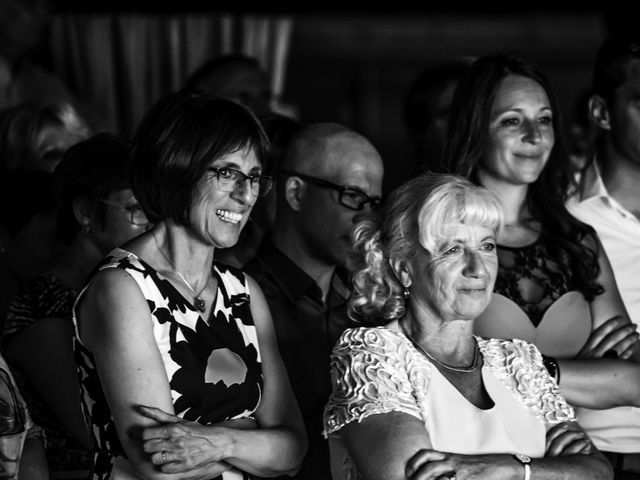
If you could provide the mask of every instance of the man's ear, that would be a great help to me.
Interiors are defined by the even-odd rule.
[[[408,288],[412,285],[412,278],[410,265],[406,261],[402,259],[389,259],[389,263],[397,278],[403,287]]]
[[[598,127],[604,130],[610,130],[610,116],[607,103],[600,95],[592,95],[589,100],[588,105],[590,118]]]
[[[305,183],[298,177],[292,176],[287,178],[285,184],[284,188],[284,192],[285,198],[290,208],[295,211],[300,211],[302,207],[302,203],[305,191]]]

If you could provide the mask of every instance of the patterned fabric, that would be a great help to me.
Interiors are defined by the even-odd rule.
[[[474,333],[484,338],[517,338],[535,344],[543,354],[561,358],[573,358],[586,343],[593,327],[590,306],[581,292],[575,289],[567,272],[550,259],[548,250],[541,239],[531,245],[518,248],[498,246],[499,268],[493,295],[490,304],[476,319],[474,326]]]
[[[155,337],[169,379],[175,414],[184,418],[204,424],[216,423],[231,419],[251,417],[259,405],[263,386],[261,363],[257,337],[250,309],[250,298],[246,280],[241,271],[217,264],[212,267],[218,281],[218,289],[214,306],[208,321],[204,320],[190,303],[166,280],[159,278],[157,272],[132,253],[115,248],[96,269],[121,268],[135,280],[146,298],[151,312]],[[76,330],[75,347],[83,396],[83,407],[92,427],[96,452],[92,479],[105,479],[117,476],[113,467],[116,463],[119,475],[128,468],[120,468],[124,461],[125,454],[118,438],[110,411],[100,384],[92,354],[82,343],[77,331],[77,319],[74,314]],[[216,478],[250,478],[247,474],[229,473]]]
[[[47,318],[58,318],[67,319],[71,322],[73,304],[77,295],[75,291],[61,282],[58,278],[52,275],[41,275],[29,282],[23,291],[14,298],[9,305],[2,335],[2,350],[4,351],[11,339],[17,334],[39,320]],[[13,362],[9,362],[16,381],[36,424],[43,429],[44,443],[48,466],[51,471],[88,469],[91,462],[90,455],[66,430],[18,365]]]
[[[438,411],[433,411],[430,390],[436,375],[442,376],[425,356],[416,350],[404,334],[387,327],[349,329],[344,333],[334,349],[331,359],[333,391],[325,410],[323,434],[327,437],[336,436],[341,428],[354,421],[360,422],[371,415],[394,412],[402,412],[413,416],[425,424],[428,435],[432,418],[440,416]],[[503,423],[519,422],[523,418],[533,417],[540,425],[538,443],[544,449],[544,432],[553,425],[566,421],[575,421],[574,411],[559,393],[559,389],[544,367],[541,355],[534,345],[520,340],[483,339],[476,337],[484,362],[483,371],[487,370],[518,404],[519,408],[508,410],[516,415],[501,419]],[[353,479],[359,478],[354,465],[347,456],[345,460],[346,478]],[[489,442],[495,431],[485,430],[481,442]],[[490,413],[501,415],[499,400],[492,396],[496,406]],[[460,429],[470,424],[450,426],[460,440]],[[479,419],[483,411],[473,408],[469,411],[475,411]],[[465,442],[471,440],[464,434]]]
[[[33,438],[41,438],[41,429],[34,424],[26,404],[19,391],[10,370],[3,357],[0,354],[0,480],[17,480],[20,476],[19,468],[21,458],[26,440]]]
[[[559,268],[557,264],[551,260],[542,242],[539,240],[531,245],[517,248],[513,247],[498,246],[499,269],[494,291],[512,300],[522,308],[528,316],[533,325],[537,327],[540,323],[546,310],[561,296],[572,289],[567,272]]]

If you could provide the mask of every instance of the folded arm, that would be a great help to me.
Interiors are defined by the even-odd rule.
[[[158,410],[145,408],[139,409],[144,415],[158,422],[162,426],[143,429],[144,450],[151,455],[152,460],[165,473],[180,473],[209,460],[223,461],[231,466],[252,474],[264,477],[297,473],[307,448],[307,441],[301,416],[289,384],[285,369],[280,357],[267,304],[261,291],[255,282],[249,278],[251,294],[251,307],[260,347],[264,382],[264,389],[260,405],[256,413],[256,422],[227,422],[223,425],[208,426],[186,421]]]

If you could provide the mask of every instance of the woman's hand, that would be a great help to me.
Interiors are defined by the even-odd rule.
[[[157,426],[143,428],[141,433],[143,444],[143,450],[150,455],[151,462],[158,467],[164,473],[182,473],[205,469],[210,474],[210,478],[234,468],[224,461],[231,449],[231,444],[222,427],[202,425],[165,412],[157,408],[145,406],[138,406],[137,410],[143,415],[161,424]]]
[[[507,455],[461,455],[427,449],[421,449],[407,461],[405,472],[406,476],[409,480],[445,480],[449,479],[470,480],[510,478],[508,473],[519,466]]]
[[[546,437],[545,457],[556,457],[565,455],[582,454],[588,454],[592,452],[594,447],[586,432],[584,432],[577,422],[565,422],[554,426],[548,430]]]
[[[592,331],[590,336],[586,343],[575,358],[581,359],[590,358],[601,358],[610,354],[607,352],[615,352],[620,359],[629,359],[640,346],[640,338],[637,331],[637,325],[629,322],[626,318],[618,315],[610,318]]]
[[[456,474],[455,466],[451,459],[451,455],[439,451],[427,449],[421,449],[408,460],[405,471],[406,475],[409,480],[421,480],[445,478],[455,478]]]

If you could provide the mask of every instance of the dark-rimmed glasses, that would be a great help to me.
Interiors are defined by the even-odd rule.
[[[141,206],[137,204],[128,206],[115,202],[104,199],[100,199],[99,201],[104,204],[111,207],[121,209],[126,211],[128,215],[129,222],[136,226],[144,226],[150,223],[149,222]]]
[[[289,170],[281,168],[280,173],[287,176],[295,176],[300,178],[305,181],[320,187],[332,189],[339,192],[339,203],[347,208],[358,211],[363,210],[368,203],[373,208],[379,206],[382,200],[378,198],[374,198],[370,197],[359,189],[352,187],[347,187],[336,184],[326,180]]]
[[[218,190],[226,192],[233,192],[244,182],[248,180],[251,186],[251,191],[254,196],[261,197],[267,194],[273,185],[273,177],[261,174],[255,175],[247,175],[240,171],[232,168],[222,167],[209,167],[207,170],[215,174],[216,182],[216,186]]]

